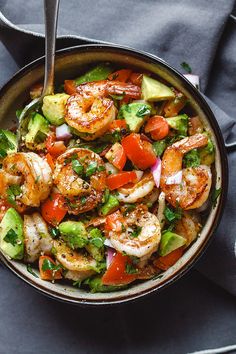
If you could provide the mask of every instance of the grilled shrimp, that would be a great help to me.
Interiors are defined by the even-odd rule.
[[[108,98],[91,96],[84,97],[83,95],[77,94],[72,96],[67,100],[65,120],[71,127],[75,129],[80,133],[84,140],[93,140],[101,136],[105,133],[108,128],[109,124],[115,119],[117,111],[112,100]]]
[[[135,99],[140,99],[141,95],[141,91],[140,87],[133,84],[126,83],[112,80],[101,80],[99,81],[89,82],[81,84],[82,85],[77,86],[77,92],[82,95],[85,96],[102,97],[106,97],[110,95],[123,95],[123,94],[127,97]]]
[[[28,262],[32,262],[36,261],[39,257],[41,253],[51,254],[52,244],[53,240],[50,235],[46,224],[44,220],[39,213],[36,212],[31,215],[24,215],[24,233],[25,243],[26,259]]]
[[[157,250],[160,241],[161,235],[161,231],[159,222],[157,218],[154,214],[150,213],[140,206],[126,216],[124,223],[125,231],[118,233],[112,230],[108,234],[110,241],[112,245],[116,250],[120,252],[124,252],[128,255],[133,256],[140,258],[147,257]]]
[[[72,148],[57,158],[53,178],[53,182],[64,197],[68,199],[69,203],[68,202],[69,213],[77,215],[77,214],[86,212],[96,207],[98,203],[102,200],[103,193],[105,189],[105,181],[106,175],[104,163],[100,156],[90,150],[81,148]],[[78,174],[73,168],[74,161],[79,162],[81,169],[81,173]],[[90,175],[88,170],[89,166],[93,166],[93,173]]]
[[[185,245],[186,247],[192,243],[196,238],[201,230],[202,226],[200,222],[200,218],[198,214],[193,211],[185,211],[183,214],[182,219],[178,220],[175,226],[175,232],[180,235],[184,237],[187,241]]]
[[[133,85],[134,84],[123,83],[116,81],[102,80],[82,84],[77,87],[77,93],[69,98],[66,105],[66,112],[65,119],[68,124],[79,132],[81,136],[84,140],[93,140],[103,135],[107,131],[110,124],[115,118],[117,111],[111,98],[108,98],[109,95],[118,95],[125,94],[125,96],[136,99],[140,98],[141,94],[140,87]]]
[[[75,251],[70,248],[63,242],[55,240],[53,244],[55,251],[55,256],[58,262],[68,271],[65,275],[66,278],[71,279],[75,281],[84,279],[96,273],[94,269],[96,266],[96,261],[90,256],[86,255],[86,256],[79,252]]]
[[[154,180],[151,173],[148,173],[144,175],[140,181],[130,187],[125,188],[123,187],[118,189],[117,192],[117,198],[120,202],[129,203],[134,203],[148,195],[153,191],[155,184]]]
[[[163,156],[162,163],[162,172],[160,184],[161,189],[165,194],[168,202],[175,207],[178,206],[186,210],[200,207],[208,198],[211,186],[212,178],[210,167],[203,165],[183,169],[182,174],[182,180],[181,184],[168,184],[168,178],[181,171],[182,167],[182,162],[184,154],[195,148],[203,147],[207,144],[208,140],[207,136],[203,134],[195,134],[195,135],[182,139],[166,149]]]
[[[46,161],[36,154],[32,152],[28,153],[14,153],[9,155],[4,159],[2,164],[2,168],[0,172],[0,194],[6,198],[9,185],[19,185],[21,188],[21,194],[15,198],[17,201],[27,206],[38,207],[41,201],[45,200],[49,195],[52,183],[52,173],[51,169]]]

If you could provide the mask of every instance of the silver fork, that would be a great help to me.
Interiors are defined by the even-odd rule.
[[[19,147],[23,135],[25,134],[28,124],[30,112],[38,108],[42,103],[44,96],[49,95],[54,93],[54,71],[55,53],[55,49],[57,28],[57,24],[59,4],[59,0],[44,0],[44,6],[45,28],[45,60],[44,81],[43,90],[41,96],[32,100],[29,104],[25,106],[19,117],[19,126],[17,132],[18,145]]]

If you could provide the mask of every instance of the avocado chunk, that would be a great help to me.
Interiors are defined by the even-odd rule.
[[[210,166],[215,160],[215,148],[213,143],[211,139],[209,137],[208,140],[208,144],[204,147],[199,149],[199,153],[200,159],[201,164]]]
[[[89,286],[90,290],[92,293],[103,292],[110,292],[123,289],[127,287],[128,286],[120,286],[104,285],[102,282],[102,278],[97,276],[92,278],[88,278],[82,283]]]
[[[162,83],[156,80],[145,75],[143,75],[141,90],[142,90],[142,97],[144,100],[151,101],[160,101],[174,98],[175,96],[174,92],[169,87]]]
[[[35,113],[30,119],[28,125],[28,132],[25,137],[25,141],[26,145],[29,149],[34,149],[37,145],[45,140],[48,132],[49,132],[49,124],[47,120],[41,115],[39,113]]]
[[[0,160],[7,156],[8,154],[13,153],[17,151],[17,138],[15,134],[14,134],[10,131],[2,129],[0,129]]]
[[[146,118],[150,116],[152,109],[151,105],[147,103],[143,102],[133,102],[135,103],[125,104],[127,105],[122,105],[121,109],[120,109],[118,117],[120,118],[124,118],[131,132],[135,132],[137,133],[146,120]]]
[[[187,136],[188,124],[189,117],[185,114],[184,114],[173,117],[167,118],[166,119],[166,120],[171,128],[175,130],[180,134],[184,136]]]
[[[69,95],[68,95],[64,93],[57,93],[59,94],[45,96],[43,100],[42,111],[47,120],[52,124],[58,126],[64,123],[65,122],[64,118],[67,99],[69,98]]]
[[[79,85],[85,82],[87,82],[103,80],[107,79],[108,76],[111,72],[112,74],[113,69],[109,63],[103,63],[96,66],[87,72],[83,75],[75,79],[76,86],[77,85]]]
[[[117,198],[113,195],[110,194],[108,198],[108,199],[104,205],[103,204],[100,210],[102,215],[106,216],[106,215],[110,213],[114,210],[119,206],[119,202]]]
[[[101,231],[97,228],[93,228],[89,233],[89,243],[90,244],[86,245],[86,249],[90,254],[96,261],[101,262],[104,258],[104,238]]]
[[[23,259],[24,255],[24,248],[23,225],[23,221],[19,213],[13,208],[7,209],[7,211],[2,220],[0,224],[0,248],[3,253],[13,259]]]
[[[177,234],[170,231],[167,231],[162,234],[161,239],[159,250],[159,254],[162,256],[164,256],[168,254],[178,248],[181,247],[186,244],[186,239],[183,237]]]
[[[58,228],[62,238],[67,244],[70,248],[74,249],[86,247],[84,246],[87,245],[88,241],[87,233],[84,225],[82,222],[70,221],[66,221],[59,224]]]

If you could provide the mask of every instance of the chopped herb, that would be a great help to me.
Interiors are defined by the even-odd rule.
[[[18,237],[16,233],[13,229],[10,229],[7,233],[4,238],[4,241],[11,244],[13,246],[15,246],[18,242]]]
[[[183,164],[184,162],[185,167],[189,168],[190,167],[197,167],[199,166],[201,162],[198,150],[196,149],[194,149],[187,153],[186,153],[183,159]]]
[[[87,198],[88,197],[82,196],[80,199],[80,201],[82,205],[86,204]]]
[[[63,267],[60,265],[56,265],[47,258],[45,258],[42,265],[42,270],[45,271],[49,270],[52,271],[57,271]]]
[[[105,166],[99,166],[97,169],[98,172],[103,171],[105,170]]]
[[[21,194],[21,187],[18,185],[12,185],[8,187],[7,192],[7,200],[10,204],[15,205],[16,205],[15,198],[17,196]]]
[[[110,194],[109,189],[106,188],[104,194],[103,193],[102,203],[104,204],[108,201],[109,197]]]
[[[220,195],[222,191],[222,188],[218,188],[218,189],[215,188],[212,194],[212,195],[211,199],[213,204],[213,208],[215,208],[217,203],[217,200]]]
[[[83,280],[78,280],[74,282],[73,283],[72,285],[76,287],[81,288],[81,287]]]
[[[4,132],[4,130],[0,129],[0,158],[3,158],[7,156],[7,151],[9,150],[13,150],[15,149],[15,145],[9,140]]]
[[[33,270],[30,264],[28,264],[27,267],[27,271],[35,277],[38,278],[38,276]]]
[[[123,223],[121,224],[122,232],[125,232],[126,230],[126,229]]]
[[[187,62],[183,62],[182,61],[181,66],[187,73],[191,74],[192,72],[192,70],[190,66]]]
[[[37,184],[39,182],[40,178],[40,176],[38,175],[35,180],[35,184]]]
[[[139,271],[132,265],[134,264],[126,263],[126,265],[125,270],[127,274],[135,274]]]
[[[86,169],[86,177],[89,177],[95,173],[97,169],[97,162],[95,161],[91,162],[90,162]]]
[[[165,218],[170,222],[177,221],[175,220],[180,220],[182,216],[182,209],[178,208],[177,208],[174,210],[166,206],[164,212]]]
[[[74,159],[73,161],[72,159],[72,167],[73,171],[74,171],[79,175],[81,175],[82,174],[84,170],[83,166],[79,161]]]
[[[60,235],[60,231],[56,228],[51,228],[50,231],[50,233],[53,239],[55,239],[59,237]]]
[[[141,118],[147,115],[150,115],[151,114],[151,110],[149,106],[145,105],[144,105],[140,107],[136,113],[136,116]]]
[[[122,100],[124,98],[125,94],[125,93],[121,95],[114,95],[110,94],[111,97],[115,100]]]
[[[134,238],[138,237],[142,230],[142,227],[138,226],[136,226],[133,230],[129,235],[129,236]]]

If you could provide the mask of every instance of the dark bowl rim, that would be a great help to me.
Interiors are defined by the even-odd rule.
[[[205,240],[196,252],[180,270],[169,279],[162,284],[152,286],[135,294],[127,295],[114,300],[110,299],[86,300],[69,297],[65,295],[59,294],[55,291],[47,289],[31,280],[20,273],[10,261],[2,255],[0,258],[4,263],[14,274],[40,292],[49,297],[60,301],[76,305],[86,306],[105,305],[110,305],[119,304],[136,300],[152,294],[153,292],[162,290],[179,279],[196,263],[206,250],[213,237],[214,232],[218,226],[223,213],[223,208],[226,202],[228,186],[228,165],[226,149],[221,131],[216,119],[207,102],[201,94],[180,72],[162,59],[152,54],[126,46],[106,44],[85,44],[66,48],[56,51],[56,58],[79,52],[94,51],[94,52],[107,50],[127,54],[152,64],[158,64],[170,70],[184,85],[187,91],[191,93],[197,103],[205,113],[216,138],[219,150],[222,176],[221,180],[222,188],[214,221],[211,225],[209,231]],[[0,90],[0,97],[4,95],[7,90],[19,79],[29,72],[35,69],[44,62],[45,57],[43,56],[26,65],[14,74],[11,79],[4,84]]]

